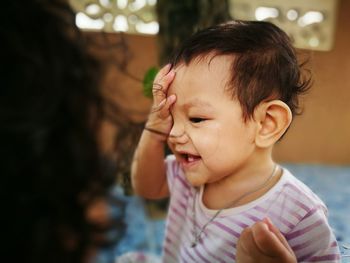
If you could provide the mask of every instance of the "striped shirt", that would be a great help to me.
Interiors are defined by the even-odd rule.
[[[298,262],[340,262],[340,252],[334,235],[327,221],[327,209],[323,202],[304,184],[296,178],[287,170],[283,168],[283,174],[277,184],[261,197],[245,205],[224,210],[207,226],[202,234],[199,242],[195,247],[191,247],[193,239],[193,230],[195,225],[197,233],[214,215],[217,211],[206,208],[202,201],[203,186],[199,189],[199,193],[195,195],[196,190],[187,181],[181,168],[172,154],[166,158],[166,162],[168,183],[171,195],[167,219],[162,258],[164,263],[181,262],[203,262],[207,263],[220,262],[235,262],[236,246],[239,237],[243,229],[268,216],[285,237],[296,255]],[[193,220],[193,206],[195,210],[195,220]]]

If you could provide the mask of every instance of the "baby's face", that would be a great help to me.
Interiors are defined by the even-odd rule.
[[[242,111],[238,100],[234,99],[227,90],[227,84],[230,79],[231,58],[225,56],[218,56],[212,59],[211,57],[193,61],[188,66],[180,65],[176,70],[176,75],[167,95],[176,94],[177,99],[171,110],[174,122],[169,139],[169,145],[183,168],[187,178],[193,186],[198,186],[216,181],[233,174],[244,165],[248,165],[252,158],[255,147],[254,141],[255,131],[254,123],[249,121],[244,122],[242,118]]]

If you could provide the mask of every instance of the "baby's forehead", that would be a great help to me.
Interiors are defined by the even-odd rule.
[[[213,89],[221,88],[226,90],[231,88],[232,73],[232,58],[229,56],[218,55],[216,56],[211,56],[199,57],[187,63],[184,62],[177,65],[174,69],[176,73],[175,78],[171,86],[173,86],[172,90],[189,90],[193,86],[204,86],[211,85]]]
[[[197,81],[205,80],[209,81],[213,79],[224,81],[226,86],[226,83],[232,79],[232,59],[228,56],[208,56],[204,57],[199,57],[193,60],[188,63],[182,63],[176,66],[174,69],[176,73],[175,78],[176,81],[190,81],[188,80]]]
[[[223,56],[215,56],[217,57],[202,59],[198,59],[188,64],[183,63],[178,65],[179,66],[173,69],[176,71],[175,77],[169,88],[168,95],[176,94],[177,98],[176,104],[182,104],[191,101],[191,105],[195,105],[199,107],[205,108],[206,105],[200,105],[196,99],[204,99],[208,101],[221,99],[225,100],[233,98],[231,89],[230,60]]]

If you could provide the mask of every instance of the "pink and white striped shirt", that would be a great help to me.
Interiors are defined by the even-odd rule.
[[[217,211],[206,208],[202,201],[203,186],[199,189],[199,194],[194,194],[197,190],[188,183],[181,168],[172,154],[166,158],[168,183],[171,195],[166,225],[165,238],[163,246],[163,262],[167,263],[178,262],[203,262],[207,263],[220,262],[235,262],[236,247],[237,241],[243,229],[268,216],[285,237],[296,255],[299,262],[340,262],[340,252],[334,235],[328,223],[327,216],[327,209],[322,201],[304,184],[296,178],[287,170],[283,168],[283,174],[278,183],[263,196],[245,205],[224,210],[207,226],[201,236],[200,242],[195,247],[191,247],[193,239],[193,226],[195,222],[197,231],[212,218]],[[193,223],[193,201],[195,205],[196,219]],[[196,201],[192,200],[196,195]]]

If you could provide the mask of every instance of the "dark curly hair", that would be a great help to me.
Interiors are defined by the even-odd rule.
[[[1,82],[0,89],[0,193],[2,213],[1,236],[4,245],[2,258],[7,258],[14,262],[84,262],[88,248],[93,245],[92,232],[93,227],[86,219],[86,210],[92,200],[98,196],[105,196],[109,188],[115,183],[117,173],[121,171],[120,163],[125,164],[123,157],[128,149],[118,149],[117,154],[112,158],[103,154],[99,146],[97,137],[102,120],[109,118],[118,128],[117,141],[122,141],[129,131],[130,122],[117,106],[103,97],[100,86],[103,73],[101,63],[90,53],[87,39],[75,25],[75,15],[65,0],[15,0],[2,3],[2,14],[0,18],[0,56],[1,60],[0,69]],[[124,228],[120,221],[119,232]],[[112,108],[113,114],[107,114]]]
[[[195,59],[207,56],[228,55],[232,57],[231,76],[231,80],[228,87],[232,95],[238,99],[242,107],[244,120],[246,120],[252,116],[257,105],[266,100],[271,99],[279,99],[286,103],[290,108],[293,114],[299,114],[299,106],[298,97],[309,89],[311,84],[311,78],[308,71],[303,71],[303,67],[306,62],[298,63],[296,52],[292,45],[291,40],[285,32],[270,22],[258,21],[242,21],[236,20],[210,27],[199,31],[183,42],[183,43],[174,54],[170,62],[175,67],[182,63],[187,65]]]

